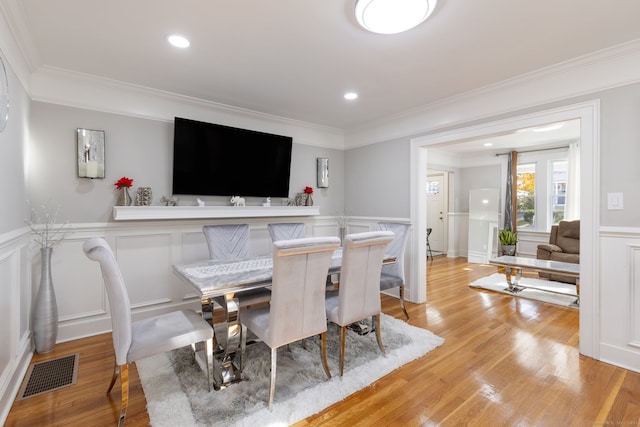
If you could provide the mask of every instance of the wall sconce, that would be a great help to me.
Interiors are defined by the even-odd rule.
[[[78,168],[78,177],[93,178],[104,178],[104,155],[105,133],[103,130],[94,130],[77,128],[77,146]]]
[[[328,158],[317,158],[317,188],[329,188],[329,177],[328,162]]]

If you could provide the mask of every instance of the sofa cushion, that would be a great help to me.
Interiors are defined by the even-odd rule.
[[[570,254],[580,254],[580,223],[579,219],[574,221],[560,221],[558,227],[557,238],[555,244],[563,249],[564,252]]]
[[[550,255],[550,260],[555,261],[572,263],[579,264],[579,254],[574,254],[559,252],[555,252]]]

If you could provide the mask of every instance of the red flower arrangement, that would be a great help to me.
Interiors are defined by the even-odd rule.
[[[134,180],[126,177],[122,177],[113,185],[115,185],[117,189],[128,188],[132,186],[133,181]]]
[[[313,194],[313,188],[308,186],[306,186],[304,190],[304,193],[307,194]]]

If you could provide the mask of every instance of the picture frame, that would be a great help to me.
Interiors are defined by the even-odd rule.
[[[82,128],[77,128],[77,167],[78,177],[82,178],[99,179],[105,179],[105,165],[104,161],[105,157],[105,130],[94,130]]]

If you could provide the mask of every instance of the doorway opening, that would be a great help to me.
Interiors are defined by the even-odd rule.
[[[427,302],[427,292],[429,285],[426,278],[426,240],[422,236],[426,236],[427,198],[422,196],[426,191],[426,180],[429,148],[436,148],[440,145],[448,145],[479,138],[488,135],[497,135],[566,120],[580,119],[580,180],[582,191],[580,206],[582,230],[580,244],[581,262],[580,266],[581,288],[580,332],[580,353],[598,359],[599,353],[598,348],[599,336],[596,295],[599,291],[597,256],[598,250],[597,228],[599,215],[598,203],[599,195],[599,104],[597,100],[540,112],[453,130],[417,138],[411,140],[411,195],[411,218],[416,233],[411,242],[411,260],[410,283],[407,294],[408,300],[418,302]]]
[[[447,250],[448,225],[449,199],[449,173],[441,170],[429,169],[427,173],[426,195],[427,203],[427,217],[426,221],[427,229],[427,237],[428,251],[427,256],[431,257],[446,254]]]

